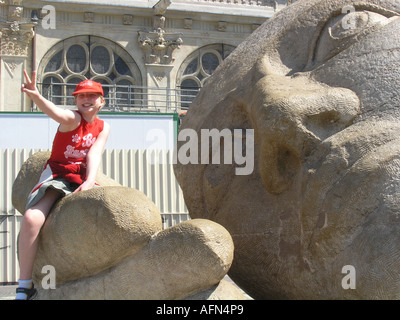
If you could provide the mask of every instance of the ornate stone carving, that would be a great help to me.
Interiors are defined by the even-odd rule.
[[[21,6],[22,2],[22,0],[9,0],[8,3],[9,1],[9,5],[17,6]]]
[[[92,12],[84,12],[84,22],[87,23],[93,23],[94,19],[94,13]]]
[[[4,65],[6,69],[9,73],[11,78],[15,77],[14,76],[14,73],[17,68],[22,62],[20,60],[19,62],[15,61],[4,61]]]
[[[173,61],[172,52],[182,44],[183,42],[181,33],[166,33],[164,29],[165,22],[165,18],[164,14],[167,8],[171,3],[171,1],[161,0],[153,7],[155,13],[153,21],[153,31],[138,31],[139,36],[138,39],[140,45],[145,54],[145,62],[148,64],[169,64]]]
[[[193,23],[192,19],[188,18],[185,18],[184,21],[184,28],[187,29],[192,29],[192,23]]]
[[[217,26],[217,30],[221,32],[225,32],[227,27],[227,22],[225,21],[218,21]]]
[[[165,72],[154,72],[153,74],[155,79],[158,81],[160,81],[166,76]]]
[[[172,34],[166,34],[163,29],[160,28],[155,31],[149,32],[143,31],[139,31],[139,38],[138,40],[145,55],[145,59],[146,63],[151,64],[170,64],[172,61],[172,52],[182,44],[181,34],[176,33]]]
[[[28,46],[34,34],[33,28],[34,24],[23,20],[22,16],[23,12],[23,7],[21,6],[22,0],[11,0],[7,3],[9,4],[8,8],[7,21],[0,21],[0,56],[27,56]]]
[[[126,25],[132,25],[133,23],[133,16],[129,14],[124,14],[123,17],[123,24]]]
[[[8,24],[8,26],[0,29],[1,42],[0,51],[0,55],[21,56],[27,56],[28,46],[30,42],[34,35],[33,24],[29,24],[19,23],[16,21]]]
[[[9,7],[8,16],[8,20],[11,21],[20,21],[22,17],[23,9],[24,8],[20,6],[10,5]]]

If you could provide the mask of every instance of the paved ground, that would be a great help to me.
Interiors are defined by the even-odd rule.
[[[13,300],[15,296],[15,292],[17,287],[16,285],[7,285],[3,286],[0,286],[0,300]]]
[[[14,300],[15,296],[15,291],[17,287],[16,285],[9,285],[1,286],[0,284],[0,300]],[[230,282],[235,285],[235,283],[227,276],[223,279]],[[246,298],[246,299],[251,300],[253,299],[244,293]]]

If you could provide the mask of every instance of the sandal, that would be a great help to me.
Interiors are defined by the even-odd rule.
[[[26,300],[33,300],[37,295],[37,290],[35,289],[33,283],[32,286],[30,289],[24,288],[20,288],[20,287],[16,289],[16,293],[22,293],[26,294],[27,297]]]

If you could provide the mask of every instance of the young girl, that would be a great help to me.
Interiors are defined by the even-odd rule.
[[[73,94],[78,111],[58,108],[51,102],[43,97],[36,88],[36,74],[34,70],[31,81],[25,70],[26,83],[22,85],[22,92],[26,93],[33,102],[46,114],[60,124],[53,142],[52,152],[38,183],[33,189],[28,198],[26,210],[22,222],[19,238],[18,250],[19,254],[20,276],[16,299],[32,299],[36,296],[37,292],[33,285],[32,278],[33,267],[38,245],[38,235],[53,205],[61,196],[90,189],[95,185],[96,176],[100,163],[103,150],[109,134],[109,125],[98,118],[97,114],[105,103],[101,84],[91,80],[85,80],[78,84]]]

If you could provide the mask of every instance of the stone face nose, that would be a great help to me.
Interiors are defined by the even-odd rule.
[[[256,131],[257,143],[260,149],[258,163],[263,182],[268,192],[275,194],[282,193],[290,187],[305,160],[322,141],[347,127],[355,119],[359,112],[360,105],[358,97],[350,90],[342,88],[333,88],[313,81],[304,76],[286,76],[269,73],[256,82],[243,101],[247,101],[247,113],[258,115],[252,119]]]

